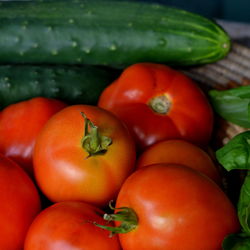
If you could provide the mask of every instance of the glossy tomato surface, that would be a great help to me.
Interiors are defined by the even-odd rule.
[[[117,80],[107,87],[101,94],[98,104],[101,107],[113,112],[125,122],[135,137],[139,149],[143,149],[148,146],[165,139],[184,139],[199,145],[206,145],[210,139],[213,126],[213,114],[212,109],[206,97],[199,87],[189,78],[183,74],[164,65],[148,63],[139,63],[126,68]]]
[[[30,178],[25,172],[24,170],[11,160],[0,154],[0,198],[1,202],[0,209],[0,249],[5,250],[18,250],[23,249],[23,245],[26,234],[29,227],[35,217],[40,211],[41,207],[39,194],[35,186]]]
[[[0,114],[0,152],[6,156],[10,157],[14,160],[30,174],[33,174],[32,156],[35,140],[39,132],[44,125],[51,116],[66,106],[63,102],[57,100],[40,97],[36,97],[31,99],[7,106]]]
[[[34,152],[34,167],[36,180],[41,189],[48,198],[55,202],[69,200],[79,200],[102,206],[107,205],[110,200],[115,198],[122,184],[127,177],[133,171],[135,164],[135,153],[134,142],[131,137],[128,130],[120,120],[111,113],[95,106],[83,105],[73,105],[62,110],[53,116],[46,124],[39,135],[36,142]],[[106,151],[91,155],[83,145],[83,139],[85,135],[85,121],[81,112],[97,127],[100,135],[112,140]]]
[[[159,163],[171,163],[184,165],[199,171],[206,175],[218,184],[221,184],[221,179],[219,171],[215,164],[207,152],[195,145],[189,142],[182,140],[166,140],[157,143],[151,146],[144,151],[139,157],[137,161],[137,169],[149,165]]]
[[[73,201],[69,201],[65,202],[59,202],[43,210],[36,218],[29,229],[25,242],[25,250],[38,250],[42,249],[51,250],[67,250],[71,249],[94,250],[121,250],[118,238],[117,236],[109,237],[109,232],[103,229],[97,227],[92,223],[104,223],[102,217],[104,213],[99,209],[86,203]]]
[[[225,235],[239,231],[239,224],[236,211],[231,202],[223,192],[213,181],[196,171],[188,167],[169,164],[167,166],[162,164],[150,165],[134,172],[124,183],[118,195],[116,207],[128,207],[134,210],[138,218],[138,224],[136,228],[127,233],[119,234],[121,245],[124,250],[132,250],[136,249],[145,250],[180,249],[184,250],[203,249],[219,250]]]

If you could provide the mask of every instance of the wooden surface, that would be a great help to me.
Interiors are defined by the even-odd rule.
[[[242,39],[249,38],[250,41],[250,24],[246,23],[232,22],[220,20],[216,20],[229,34],[232,39]]]

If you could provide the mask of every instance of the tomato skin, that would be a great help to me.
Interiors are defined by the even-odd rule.
[[[212,109],[207,99],[204,94],[196,84],[189,78],[183,74],[164,65],[148,63],[137,63],[125,69],[119,78],[106,88],[102,93],[99,99],[98,106],[104,108],[113,112],[125,122],[135,137],[139,149],[141,150],[148,146],[165,139],[184,139],[198,145],[206,145],[210,139],[213,127],[213,114]],[[157,113],[150,108],[150,101],[159,96],[165,96],[170,102],[169,111],[165,114],[161,114]]]
[[[30,227],[26,237],[24,250],[38,250],[42,249],[57,250],[75,249],[94,250],[117,250],[121,249],[117,235],[114,237],[109,237],[109,232],[103,229],[96,227],[92,222],[105,223],[102,218],[103,212],[99,209],[86,203],[74,201],[68,201],[66,202],[60,202],[52,205],[41,212],[35,219]]]
[[[0,211],[0,249],[9,250],[18,250],[23,249],[23,245],[26,233],[31,223],[35,217],[41,210],[41,204],[39,195],[37,190],[35,186],[29,176],[25,173],[23,169],[14,162],[6,157],[0,154],[0,198],[1,202]]]
[[[50,99],[42,97],[37,97],[25,101],[19,102],[15,104],[10,105],[3,109],[0,115],[0,151],[1,153],[17,162],[20,166],[24,168],[26,172],[32,175],[33,171],[32,160],[32,156],[35,140],[39,132],[44,125],[51,116],[66,106],[66,104],[58,100]]]
[[[204,150],[193,144],[189,142],[182,140],[164,140],[166,141],[161,141],[147,148],[139,157],[136,165],[138,169],[145,166],[158,163],[171,163],[178,164],[190,167],[201,172],[206,175],[218,184],[221,185],[221,178],[218,170],[214,163],[208,154]]]
[[[103,206],[107,205],[109,201],[115,198],[122,184],[127,177],[133,170],[135,166],[135,149],[134,142],[128,130],[122,122],[111,113],[95,106],[83,105],[73,105],[62,110],[53,116],[46,124],[37,138],[34,151],[34,163],[35,177],[39,186],[44,193],[51,201],[56,202],[70,200],[77,200],[84,201],[99,206]],[[84,134],[84,120],[80,112],[83,112],[99,129],[101,134],[112,139],[112,143],[104,154],[89,156],[88,152],[82,147],[82,141]]]
[[[166,165],[162,164],[155,164],[140,169],[134,172],[124,183],[118,195],[116,207],[128,207],[133,209],[138,217],[138,226],[133,230],[127,233],[119,234],[121,245],[124,250],[145,249],[155,250],[168,249],[181,249],[185,250],[198,249],[221,249],[221,244],[225,236],[238,231],[240,227],[235,209],[227,197],[223,192],[213,181],[196,171],[187,167],[170,164]]]

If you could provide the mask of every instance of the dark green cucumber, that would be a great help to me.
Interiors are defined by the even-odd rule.
[[[40,66],[18,65],[11,65],[7,66],[0,66],[0,109],[10,104],[29,99],[30,98],[40,96],[59,99],[69,104],[96,104],[100,94],[103,89],[115,79],[116,73],[103,69],[92,66],[83,66],[79,67],[75,66]]]
[[[123,67],[138,62],[152,62],[165,63],[171,65],[189,65],[209,63],[219,60],[227,54],[230,48],[230,39],[223,29],[213,21],[193,13],[161,5],[130,1],[82,0],[47,0],[43,1],[13,1],[1,2],[0,9],[0,63],[45,63],[107,65],[115,67]]]

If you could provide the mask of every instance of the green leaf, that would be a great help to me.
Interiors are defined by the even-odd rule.
[[[247,235],[243,233],[238,233],[240,234],[231,234],[224,239],[222,246],[223,250],[249,250],[250,248],[250,237]]]
[[[239,220],[244,232],[248,234],[250,237],[250,216],[249,218],[250,212],[250,172],[248,172],[247,176],[246,176],[243,184],[241,188],[238,204],[238,214]]]
[[[209,93],[210,101],[214,109],[220,116],[226,120],[238,125],[246,128],[250,128],[250,85],[246,86],[242,86],[235,88],[232,89],[219,91],[220,90],[210,90]]]
[[[232,138],[227,144],[218,150],[216,152],[216,157],[219,163],[228,171],[235,169],[241,169],[250,170],[250,131],[246,131],[246,132],[241,133]]]

